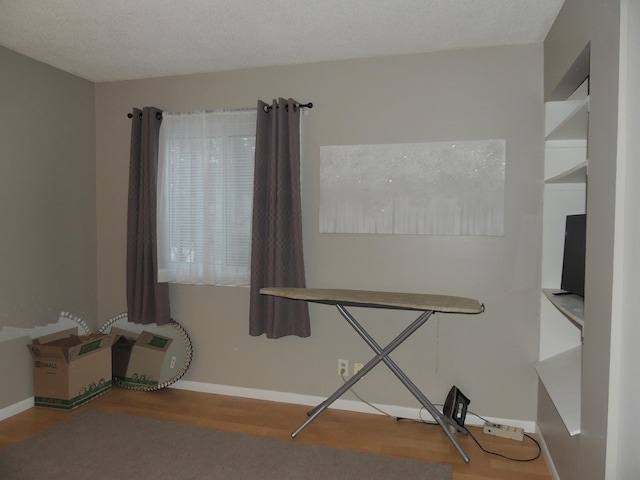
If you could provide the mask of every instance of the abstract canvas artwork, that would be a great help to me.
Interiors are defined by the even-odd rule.
[[[321,233],[357,233],[503,236],[504,232],[504,194],[506,159],[506,140],[480,140],[472,141],[367,145],[321,146],[320,183],[320,206],[319,227]]]

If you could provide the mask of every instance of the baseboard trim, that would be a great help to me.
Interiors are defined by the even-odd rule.
[[[543,436],[536,422],[535,428],[535,432],[536,436],[541,448],[543,456],[553,480],[560,480],[559,474],[556,469],[549,451]]]
[[[4,408],[0,409],[0,421],[4,420],[10,417],[20,413],[34,407],[34,399],[35,398],[31,397],[11,405]]]
[[[274,391],[183,380],[180,380],[169,387],[177,389],[254,399],[311,406],[315,406],[324,401],[325,397]],[[372,404],[377,408],[390,415],[396,417],[429,422],[434,422],[433,417],[423,409],[381,404]],[[339,399],[332,404],[330,408],[348,411],[381,415],[382,413],[360,401]],[[487,421],[522,428],[529,433],[535,432],[538,437],[543,440],[535,422],[493,417],[485,417]],[[34,398],[30,397],[7,407],[0,409],[0,421],[34,407]],[[466,424],[473,426],[482,426],[485,422],[473,414],[468,414],[466,418]],[[552,465],[548,452],[545,445],[543,451],[548,464]],[[557,473],[553,479],[558,480]]]
[[[325,397],[306,395],[284,392],[198,382],[184,380],[180,380],[169,387],[171,388],[223,395],[301,405],[315,406],[324,401]],[[423,409],[381,404],[372,404],[377,408],[395,417],[431,422],[435,421],[431,415]],[[362,402],[354,400],[337,399],[329,408],[348,411],[381,415],[382,413]],[[535,422],[482,416],[491,422],[522,428],[529,433],[536,432]],[[465,423],[472,426],[483,426],[485,421],[472,414],[468,414]]]

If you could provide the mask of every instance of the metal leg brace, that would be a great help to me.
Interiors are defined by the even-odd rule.
[[[444,432],[467,464],[470,460],[450,431],[449,426],[462,433],[467,434],[467,430],[439,411],[397,365],[388,355],[409,337],[429,319],[434,311],[425,311],[383,349],[379,345],[346,309],[343,305],[337,304],[336,306],[345,319],[374,351],[376,355],[356,374],[346,382],[328,398],[308,413],[309,418],[296,430],[291,434],[294,438],[322,412],[345,393],[367,373],[379,363],[384,362],[387,366],[432,416],[441,427]]]

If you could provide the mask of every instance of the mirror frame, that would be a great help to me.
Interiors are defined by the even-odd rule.
[[[193,355],[193,348],[191,340],[188,334],[182,325],[172,318],[169,323],[165,325],[158,325],[154,323],[148,325],[160,327],[167,326],[174,328],[179,334],[180,338],[184,341],[186,348],[186,355],[185,362],[174,376],[164,381],[160,382],[156,385],[142,386],[131,386],[120,380],[114,378],[113,381],[119,386],[130,390],[145,391],[152,391],[162,389],[176,382],[184,376],[191,364]],[[99,333],[103,334],[107,334],[109,329],[118,321],[124,319],[128,319],[128,312],[123,312],[107,320],[99,329]],[[133,325],[144,326],[143,324],[136,324],[130,321]]]
[[[64,311],[60,313],[58,323],[63,318],[72,321],[76,323],[81,330],[79,330],[79,335],[89,335],[91,332],[91,330],[86,322],[81,317],[75,316],[68,312]]]

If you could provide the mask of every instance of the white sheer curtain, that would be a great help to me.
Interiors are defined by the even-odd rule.
[[[177,114],[164,112],[160,133],[160,142],[158,180],[158,280],[162,282],[220,285],[249,285],[254,156],[255,152],[256,110],[252,109]]]

